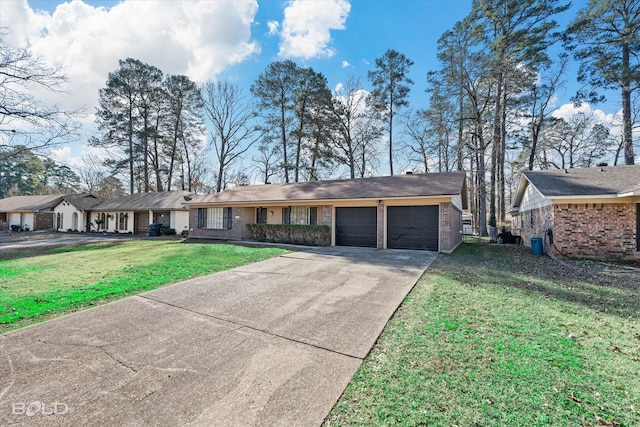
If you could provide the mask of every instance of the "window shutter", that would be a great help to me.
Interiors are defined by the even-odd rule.
[[[202,228],[203,222],[203,208],[198,208],[197,215],[197,228]]]
[[[231,207],[227,207],[226,209],[225,207],[224,220],[227,229],[232,229],[232,209]]]
[[[317,207],[310,207],[309,213],[310,211],[309,218],[309,224],[312,225],[317,225]]]

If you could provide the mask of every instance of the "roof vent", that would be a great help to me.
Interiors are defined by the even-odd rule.
[[[411,175],[414,173],[412,171],[408,171],[407,170],[406,175]]]

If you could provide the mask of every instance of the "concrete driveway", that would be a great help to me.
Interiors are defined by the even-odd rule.
[[[431,252],[330,247],[299,252],[185,282],[70,315],[0,336],[0,424],[132,426],[144,425],[259,426],[311,426],[320,425],[379,336],[387,321],[437,254]]]

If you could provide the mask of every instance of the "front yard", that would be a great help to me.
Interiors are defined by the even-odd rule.
[[[326,426],[350,425],[507,426],[635,426],[640,425],[640,274],[605,271],[600,263],[573,263],[581,269],[564,266],[549,258],[530,255],[529,249],[507,245],[465,244],[453,254],[440,256],[421,279],[391,320],[374,348],[325,422]]]
[[[175,240],[137,240],[78,246],[3,255],[4,260],[0,260],[0,333],[77,310],[187,279],[229,269],[282,254],[284,250],[272,248],[251,248],[229,245],[207,244],[183,244]]]

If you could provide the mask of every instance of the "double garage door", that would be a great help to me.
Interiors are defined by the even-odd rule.
[[[439,206],[387,206],[387,247],[394,249],[416,249],[437,251],[439,236]],[[350,246],[377,247],[377,207],[337,207],[336,212],[336,246]]]

